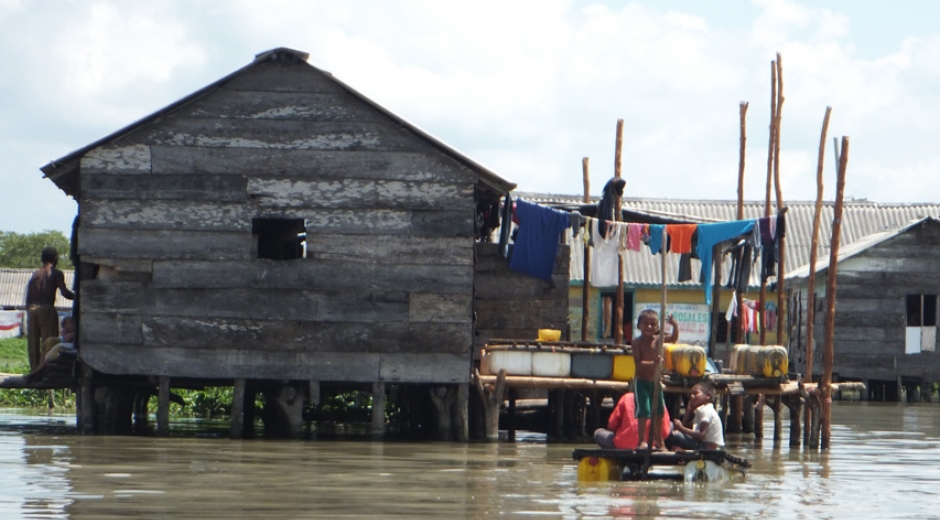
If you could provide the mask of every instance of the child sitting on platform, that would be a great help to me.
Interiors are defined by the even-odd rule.
[[[674,419],[673,431],[666,439],[666,446],[671,450],[679,451],[688,450],[715,450],[724,447],[723,428],[720,417],[714,407],[715,388],[711,384],[704,382],[699,382],[692,387],[689,401],[682,421]]]

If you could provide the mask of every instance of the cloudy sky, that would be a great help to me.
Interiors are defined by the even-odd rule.
[[[739,139],[739,102],[748,101],[745,198],[762,201],[766,173],[771,61],[781,52],[784,76],[781,170],[784,200],[813,200],[820,129],[827,105],[833,107],[825,166],[827,200],[834,198],[835,170],[831,137],[851,139],[846,196],[883,202],[936,202],[940,194],[940,151],[938,145],[940,75],[940,1],[885,2],[876,0],[644,0],[640,1],[506,0],[443,2],[439,0],[285,1],[218,1],[0,0],[0,230],[24,233],[49,229],[69,231],[77,205],[41,175],[40,167],[141,118],[246,65],[260,52],[282,46],[309,52],[311,64],[328,71],[382,105],[429,132],[528,191],[581,194],[581,157],[590,157],[593,195],[613,174],[616,120],[624,119],[623,172],[629,197],[736,199]]]

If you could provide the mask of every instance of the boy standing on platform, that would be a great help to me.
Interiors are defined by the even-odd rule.
[[[655,385],[660,385],[660,381],[655,380],[657,369],[662,360],[660,353],[659,337],[659,314],[650,308],[639,313],[637,324],[640,334],[632,340],[631,344],[636,368],[635,386],[636,408],[636,414],[639,432],[645,432],[647,423],[652,417],[657,419],[663,416],[665,408],[665,404],[662,391],[659,392],[659,401],[654,414],[654,407],[652,402]],[[673,330],[664,340],[669,343],[675,343],[678,339],[679,330],[678,323],[670,313],[668,320]],[[663,449],[663,433],[661,429],[652,443],[654,448]],[[636,449],[643,450],[649,447],[643,438]]]

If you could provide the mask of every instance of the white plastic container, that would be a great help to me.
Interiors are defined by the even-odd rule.
[[[531,375],[543,377],[570,377],[571,358],[570,354],[565,352],[537,351],[532,353],[531,370]]]
[[[532,352],[525,350],[493,350],[484,352],[481,362],[481,372],[485,374],[497,375],[501,369],[505,369],[508,375],[513,375],[528,376],[532,374]]]

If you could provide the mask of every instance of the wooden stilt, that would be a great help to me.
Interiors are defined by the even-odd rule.
[[[475,386],[483,404],[484,412],[484,437],[487,442],[498,442],[498,428],[499,410],[502,403],[505,390],[505,382],[506,374],[505,370],[501,370],[498,374],[494,385],[484,385],[480,378],[479,370],[475,370],[473,378]]]
[[[465,383],[461,383],[457,385],[457,392],[456,401],[454,407],[454,417],[453,421],[454,427],[454,439],[459,442],[467,442],[469,439],[469,384]]]
[[[95,420],[96,414],[94,392],[93,369],[85,363],[81,363],[80,376],[80,380],[79,401],[77,409],[79,432],[83,434],[89,434],[94,433],[96,427]]]
[[[230,439],[239,439],[243,437],[245,394],[246,379],[242,378],[234,379],[233,386],[233,395],[231,407],[231,416]]]
[[[166,376],[159,377],[158,396],[157,423],[157,436],[167,436],[169,433],[169,415],[170,393],[170,378]]]
[[[374,382],[372,390],[372,426],[371,435],[373,439],[380,439],[384,438],[386,431],[385,415],[386,393],[385,383],[381,382]]]
[[[754,404],[754,421],[753,430],[755,439],[759,441],[764,438],[763,430],[764,414],[764,405],[766,404],[765,395],[759,394]]]
[[[823,369],[819,383],[821,407],[821,449],[829,449],[831,434],[831,387],[834,356],[834,328],[837,270],[841,231],[845,181],[849,149],[849,138],[843,136],[840,157],[840,165],[837,180],[836,198],[833,213],[832,233],[830,251],[830,260],[827,272],[825,332],[825,349],[823,357]]]
[[[516,405],[517,391],[513,388],[508,388],[508,401],[507,418],[508,422],[507,433],[507,440],[510,442],[515,442],[516,424]]]
[[[581,338],[583,342],[589,340],[589,319],[590,297],[589,282],[591,275],[591,260],[592,248],[585,242],[583,248],[583,270],[582,303]],[[582,160],[583,180],[583,202],[586,204],[590,203],[589,159],[585,156]],[[583,232],[588,232],[587,227]],[[575,243],[570,247],[576,247]]]
[[[618,257],[618,286],[616,292],[616,304],[614,316],[613,331],[613,336],[617,345],[624,344],[623,331],[624,295],[624,277],[623,254],[619,252]],[[623,126],[624,122],[621,118],[617,120],[615,150],[615,178],[621,179],[621,162],[623,131]],[[622,201],[621,197],[617,197],[615,201],[615,220],[620,223],[623,219],[622,210]]]
[[[802,405],[802,400],[799,394],[792,394],[783,397],[783,401],[789,412],[789,420],[790,424],[789,437],[789,447],[798,449],[801,445],[801,435]]]
[[[453,388],[442,385],[431,389],[431,397],[437,416],[437,431],[439,440],[448,441],[453,439],[453,427],[451,410],[456,398],[456,394]]]
[[[782,404],[780,396],[773,396],[771,402],[771,408],[774,414],[774,426],[773,441],[775,445],[779,445],[782,440]]]

